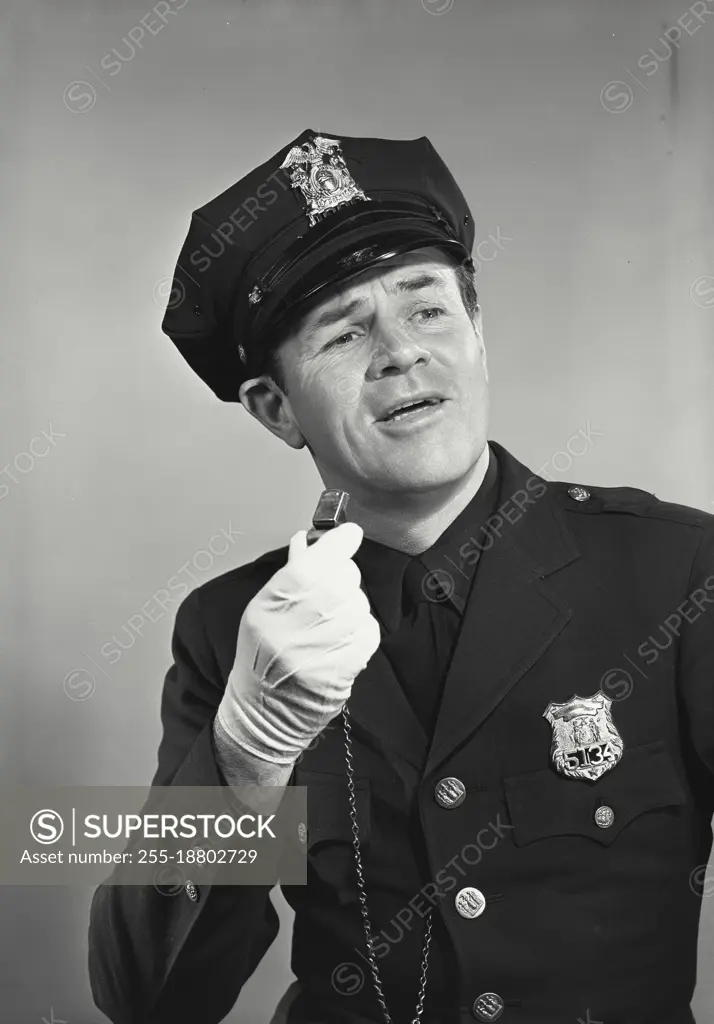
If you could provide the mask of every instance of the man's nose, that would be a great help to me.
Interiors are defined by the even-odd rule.
[[[420,363],[426,364],[430,361],[431,355],[413,336],[400,325],[391,323],[382,327],[377,330],[370,370],[371,376],[378,377],[388,374],[407,371],[413,366]]]

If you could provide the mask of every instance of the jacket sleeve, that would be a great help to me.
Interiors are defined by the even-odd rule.
[[[678,671],[680,690],[686,711],[687,729],[692,754],[699,766],[703,767],[709,804],[714,811],[714,517],[708,517],[692,566],[687,596],[677,610],[677,616],[681,617],[681,641]]]
[[[271,886],[197,885],[197,900],[191,900],[184,887],[175,895],[165,895],[152,885],[113,885],[109,880],[96,888],[91,901],[88,937],[88,967],[92,997],[97,1007],[115,1024],[217,1024],[232,1010],[242,988],[278,934],[279,918],[269,896]],[[161,700],[162,737],[158,751],[158,765],[151,786],[218,786],[227,784],[215,760],[211,726],[225,686],[206,636],[201,615],[199,590],[192,591],[178,608],[172,640],[173,664],[166,675]]]

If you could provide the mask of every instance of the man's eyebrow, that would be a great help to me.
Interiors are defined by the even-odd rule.
[[[360,298],[321,313],[307,329],[307,336],[312,337],[321,329],[332,325],[348,317],[366,304],[366,299]]]
[[[386,291],[394,293],[413,292],[437,285],[443,285],[443,279],[429,272],[422,272],[411,277],[398,280],[393,283],[386,286]]]

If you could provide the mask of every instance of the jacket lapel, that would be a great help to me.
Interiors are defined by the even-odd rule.
[[[387,657],[380,648],[374,654],[366,667],[355,679],[348,705],[351,718],[391,752],[395,752],[420,771],[424,765],[429,744],[428,736],[408,701]]]
[[[543,582],[544,578],[580,556],[552,488],[495,442],[489,442],[498,459],[502,475],[498,501],[498,521],[490,533],[479,532],[476,542],[484,549],[477,567],[459,636],[444,684],[441,703],[426,767],[427,774],[433,771],[474,732],[530,667],[541,657],[572,616],[571,608]]]

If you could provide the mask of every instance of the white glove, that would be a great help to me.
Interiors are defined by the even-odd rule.
[[[379,625],[360,586],[361,574],[352,557],[362,541],[363,529],[355,523],[345,523],[330,530],[311,546],[306,545],[306,530],[298,531],[290,540],[287,562],[248,603],[239,626],[236,658],[216,717],[242,751],[275,764],[292,764],[343,707],[349,697],[354,679],[365,667],[380,643]]]

